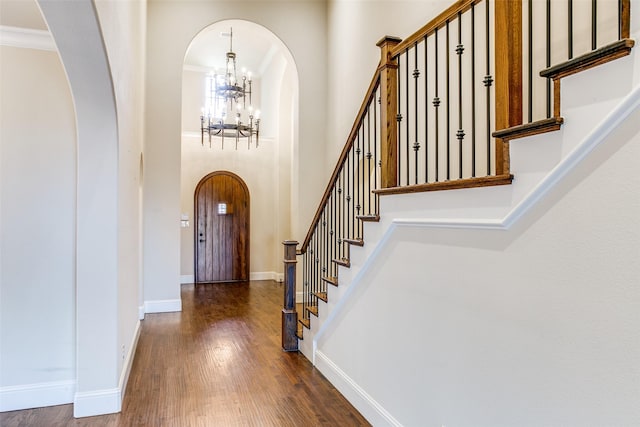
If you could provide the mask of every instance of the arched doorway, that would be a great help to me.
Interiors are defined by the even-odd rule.
[[[250,198],[247,184],[238,176],[228,171],[216,171],[205,176],[198,184],[195,191],[195,226],[194,230],[195,264],[195,283],[205,283],[249,280],[250,261],[249,252]]]

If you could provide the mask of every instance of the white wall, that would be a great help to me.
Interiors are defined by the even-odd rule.
[[[449,0],[375,1],[329,0],[328,6],[328,100],[327,169],[331,172],[348,136],[369,84],[380,59],[380,50],[375,44],[385,36],[392,36],[404,38],[416,31],[453,2]]]
[[[145,245],[145,300],[179,300],[180,264],[180,164],[182,73],[184,55],[191,41],[199,31],[214,22],[238,17],[261,25],[273,32],[289,49],[294,59],[299,77],[299,115],[300,137],[295,141],[294,180],[291,198],[296,218],[291,218],[295,235],[301,235],[312,217],[324,184],[324,177],[330,173],[324,171],[325,112],[326,100],[325,88],[326,74],[326,4],[320,1],[254,2],[205,2],[151,1],[148,5],[145,165]]]
[[[22,406],[67,403],[71,401],[76,374],[75,351],[75,274],[76,144],[75,116],[69,86],[57,52],[0,46],[0,223],[0,411]],[[32,393],[38,385],[48,390],[35,399]]]
[[[115,352],[118,363],[118,386],[124,391],[139,332],[139,307],[144,304],[140,297],[142,288],[141,273],[141,253],[142,249],[141,234],[141,184],[140,161],[142,153],[144,125],[143,127],[146,18],[146,2],[122,2],[98,1],[96,5],[107,50],[114,85],[118,123],[118,340]]]
[[[510,230],[481,230],[410,226],[396,228],[359,281],[348,302],[349,310],[338,316],[318,344],[317,363],[336,366],[390,414],[389,419],[406,426],[429,425],[475,426],[603,425],[634,426],[639,424],[640,346],[638,339],[640,292],[638,287],[640,246],[640,178],[632,171],[640,153],[639,110],[593,159],[577,169],[532,213]]]

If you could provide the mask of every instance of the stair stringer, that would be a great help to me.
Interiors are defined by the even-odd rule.
[[[366,285],[362,280],[363,275],[375,265],[377,258],[398,227],[421,227],[502,230],[510,229],[539,203],[569,172],[575,168],[625,120],[636,111],[640,102],[640,88],[636,70],[640,69],[634,52],[629,57],[563,80],[562,94],[565,125],[561,131],[551,134],[534,136],[511,142],[511,164],[515,179],[513,185],[429,193],[420,196],[414,194],[386,196],[381,199],[380,223],[365,223],[364,232],[365,246],[351,248],[351,269],[339,268],[339,288],[329,289],[329,303],[320,309],[320,315],[305,334],[305,342],[314,341],[303,353],[328,377],[367,418],[387,425],[401,425],[343,373],[320,350],[323,338],[341,312],[348,310],[349,302],[356,289]],[[608,80],[626,81],[613,92],[610,86],[605,89],[601,84],[604,74]],[[584,86],[590,86],[594,90],[584,91]]]

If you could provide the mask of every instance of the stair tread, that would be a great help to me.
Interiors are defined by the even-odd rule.
[[[328,301],[328,296],[327,292],[317,292],[313,294],[323,301],[326,302]]]
[[[307,305],[306,310],[317,317],[318,315],[318,307],[316,306],[308,306]]]
[[[564,121],[562,117],[551,117],[553,118],[544,119],[529,123],[508,128],[493,132],[492,136],[506,140],[510,140],[549,132],[559,130]]]
[[[373,191],[379,195],[404,194],[420,192],[438,191],[484,187],[503,185],[510,185],[513,179],[513,175],[507,174],[501,175],[460,179],[452,180],[405,186],[385,188]]]
[[[322,280],[334,286],[338,286],[338,278],[336,277],[330,276],[332,277],[322,277]]]
[[[337,259],[331,260],[335,263],[346,267],[350,267],[350,260],[346,258],[339,258],[341,259]]]
[[[308,329],[310,329],[310,319],[306,318],[307,319],[304,318],[300,319],[299,318],[298,322]]]
[[[364,240],[362,239],[348,239],[344,238],[343,241],[353,245],[359,246],[363,246],[364,244]]]
[[[380,216],[376,214],[371,214],[373,215],[358,215],[356,218],[360,220],[365,221],[377,222],[380,220]]]
[[[555,65],[540,72],[540,76],[555,79],[565,77],[628,55],[633,47],[635,43],[633,39],[621,39],[602,47],[559,64]]]

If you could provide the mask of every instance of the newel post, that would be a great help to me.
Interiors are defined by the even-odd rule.
[[[522,124],[522,2],[511,0],[496,0],[495,7],[495,86],[496,100],[495,104],[496,112],[495,124],[497,131]],[[498,138],[496,142],[496,175],[509,174],[509,141]]]
[[[381,188],[397,187],[397,116],[398,112],[397,103],[397,79],[398,65],[397,60],[392,57],[392,49],[402,40],[395,37],[386,36],[376,44],[381,50],[381,58],[379,71],[380,75],[381,119],[380,127],[381,161]]]
[[[295,307],[296,283],[296,267],[297,261],[296,256],[298,241],[284,241],[284,306],[282,312],[282,347],[284,351],[298,351],[298,340],[296,335],[297,327],[297,313]]]

